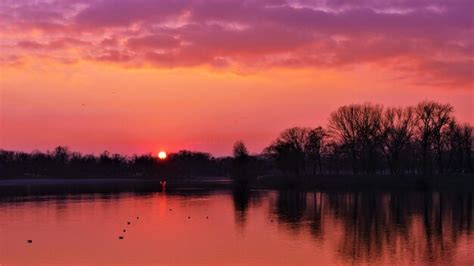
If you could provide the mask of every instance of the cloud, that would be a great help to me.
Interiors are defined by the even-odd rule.
[[[163,1],[141,0],[93,1],[85,0],[55,1],[7,1],[0,2],[0,23],[6,55],[20,57],[48,52],[62,58],[80,59],[113,62],[135,67],[150,65],[158,67],[170,67],[206,65],[218,68],[237,66],[244,68],[282,67],[291,68],[305,67],[326,68],[348,67],[361,64],[374,64],[402,71],[415,82],[445,86],[471,86],[473,81],[472,73],[473,63],[474,27],[471,14],[474,2],[467,0],[440,1],[408,0],[389,1],[377,0],[348,1],[282,0],[207,0],[177,0]],[[76,48],[79,52],[70,53],[69,48]]]
[[[470,60],[456,61],[452,62],[440,61],[432,60],[434,61],[426,61],[421,63],[420,68],[419,74],[423,76],[424,83],[432,83],[433,85],[446,86],[454,85],[455,86],[463,86],[468,85],[472,89],[474,86],[474,60]],[[440,80],[436,78],[441,76],[446,78]]]
[[[114,27],[127,26],[133,23],[140,22],[154,23],[177,16],[187,3],[186,1],[175,0],[167,1],[131,0],[118,0],[114,1],[99,1],[96,3],[90,5],[77,15],[74,19],[75,22],[83,26],[98,27]]]
[[[180,46],[180,40],[177,38],[169,35],[163,34],[156,34],[154,35],[149,35],[137,38],[132,38],[128,39],[127,44],[128,48],[132,50],[138,50],[159,49],[167,49],[176,48]]]
[[[89,58],[89,59],[101,61],[116,62],[128,62],[132,60],[134,56],[134,55],[129,53],[118,50],[112,49],[107,49],[101,52],[102,53],[95,54]]]

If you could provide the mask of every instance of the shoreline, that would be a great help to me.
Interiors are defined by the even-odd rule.
[[[171,192],[176,191],[207,191],[225,189],[259,189],[284,190],[288,189],[304,191],[352,191],[385,190],[453,190],[474,192],[474,175],[433,176],[429,178],[419,176],[343,176],[332,176],[328,175],[322,176],[306,176],[303,181],[297,184],[287,182],[290,178],[282,176],[267,176],[259,177],[256,183],[246,186],[240,186],[234,183],[230,178],[220,177],[206,177],[190,179],[167,179],[166,190]],[[76,179],[54,178],[25,178],[0,179],[0,196],[42,195],[51,194],[111,193],[130,192],[144,193],[161,192],[163,188],[158,178],[86,178]]]
[[[141,178],[137,179],[131,178],[96,178],[74,179],[64,179],[42,178],[40,179],[0,179],[0,197],[19,196],[65,194],[116,193],[130,192],[135,193],[150,193],[163,191],[163,187],[160,183],[161,179]],[[211,180],[185,180],[167,181],[166,190],[171,191],[180,190],[193,191],[200,191],[220,189],[228,189],[232,188],[232,180],[213,179]]]
[[[72,179],[60,178],[24,178],[18,179],[12,178],[14,179],[0,179],[0,187],[29,186],[43,186],[66,185],[85,185],[130,184],[136,184],[145,183],[153,185],[160,185],[162,179],[154,178],[76,178]],[[166,180],[166,187],[193,185],[228,185],[232,183],[231,179],[223,179],[186,179]]]
[[[413,190],[434,189],[438,190],[449,189],[469,190],[474,191],[474,174],[459,174],[457,175],[437,175],[429,176],[401,175],[397,176],[393,175],[327,175],[307,176],[301,177],[301,181],[299,185],[292,185],[296,188],[302,188],[306,190],[365,190],[369,189],[390,190]],[[259,179],[259,186],[266,187],[278,188],[282,186],[288,186],[288,177],[280,176],[270,176]]]

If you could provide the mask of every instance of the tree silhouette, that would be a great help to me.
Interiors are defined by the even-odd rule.
[[[305,128],[293,127],[282,132],[278,138],[268,147],[266,148],[265,153],[274,160],[278,168],[285,174],[300,177],[305,173],[306,161],[305,147],[307,146],[308,135],[311,129]]]
[[[423,101],[417,105],[416,110],[418,121],[418,126],[420,141],[422,152],[422,170],[425,175],[432,173],[431,161],[433,150],[436,154],[436,158],[438,166],[438,172],[443,174],[442,153],[442,132],[445,126],[447,126],[451,120],[451,114],[453,110],[452,106],[448,104],[442,104],[430,101]]]
[[[248,151],[245,145],[242,141],[237,141],[233,147],[233,156],[234,154],[233,163],[232,179],[238,184],[242,186],[246,186],[250,183],[255,180],[257,174],[255,166],[255,161],[253,157],[249,155]]]
[[[404,108],[390,108],[386,109],[383,116],[382,127],[383,146],[382,150],[384,154],[391,172],[393,174],[400,174],[400,157],[402,154],[408,147],[415,133],[415,127],[416,119],[413,107],[408,107]]]
[[[307,140],[306,140],[304,149],[307,155],[308,162],[313,165],[313,174],[316,175],[316,169],[319,168],[319,172],[321,175],[323,171],[322,166],[322,157],[323,147],[324,143],[323,142],[326,135],[325,131],[322,127],[318,127],[310,130],[307,135]]]
[[[354,174],[358,174],[361,166],[366,173],[375,174],[377,153],[380,147],[382,139],[382,106],[378,105],[373,105],[368,103],[361,105],[357,104],[341,107],[336,111],[331,114],[329,122],[329,130],[335,142],[345,149],[346,149],[351,159],[352,170]]]
[[[339,107],[337,111],[331,113],[329,123],[329,131],[335,140],[334,144],[335,143],[339,145],[348,152],[351,162],[353,174],[358,174],[358,167],[357,163],[358,155],[360,151],[359,146],[358,126],[356,121],[360,118],[360,108],[354,104],[350,106],[345,106]]]
[[[459,123],[454,116],[453,106],[425,100],[414,106],[384,108],[380,105],[367,103],[343,106],[331,113],[327,128],[317,127],[313,128],[293,127],[285,130],[259,155],[250,155],[243,141],[236,141],[233,150],[233,156],[216,158],[208,153],[183,150],[169,154],[166,160],[159,160],[150,154],[127,156],[112,154],[106,151],[98,155],[73,152],[64,146],[59,146],[52,151],[43,152],[37,151],[30,153],[0,150],[0,178],[178,178],[232,177],[238,184],[247,185],[256,179],[258,175],[280,175],[293,184],[304,183],[307,176],[325,173],[333,175],[361,174],[382,175],[389,173],[393,175],[424,175],[469,174],[473,172],[472,125]]]

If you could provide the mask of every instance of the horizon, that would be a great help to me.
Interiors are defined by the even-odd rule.
[[[71,152],[78,152],[84,155],[92,155],[97,156],[106,152],[110,154],[118,154],[122,156],[129,157],[144,155],[149,155],[157,158],[159,157],[158,153],[164,152],[168,155],[176,154],[182,151],[185,151],[207,153],[213,157],[218,158],[232,157],[232,146],[229,147],[230,152],[223,154],[215,154],[209,151],[203,150],[193,150],[184,148],[177,150],[171,150],[157,149],[153,151],[147,151],[140,153],[126,153],[112,152],[108,150],[105,150],[97,152],[85,152],[78,150],[71,149],[68,145],[56,145],[56,146],[42,150],[38,149],[28,150],[12,150],[4,149],[0,146],[0,150],[5,150],[7,151],[32,153],[36,152],[45,153],[53,152],[56,147],[63,147],[67,148]],[[260,151],[256,151],[250,150],[250,154],[257,156],[262,155],[267,147],[273,143],[278,136],[277,134],[269,141],[267,145],[263,147]],[[316,125],[304,127],[296,125],[294,127],[304,128],[308,128],[313,129],[320,126],[326,131],[328,130],[328,124],[324,125]],[[461,125],[466,123],[472,127],[472,125],[468,122],[457,120],[456,114],[454,109],[454,114],[453,118]],[[385,111],[387,107],[393,107],[397,108],[402,106],[387,106],[381,105]],[[241,139],[237,139],[230,145],[232,145],[238,141],[242,141]],[[279,133],[283,132],[286,129],[281,129]],[[408,107],[407,105],[402,107]],[[335,111],[334,109],[331,113]]]
[[[229,155],[235,140],[243,140],[252,153],[258,153],[272,142],[281,131],[292,126],[311,127],[326,126],[329,113],[342,105],[369,102],[390,106],[413,105],[425,99],[452,104],[459,121],[474,124],[472,108],[474,80],[472,2],[462,0],[446,3],[442,1],[412,1],[408,2],[366,1],[356,4],[344,1],[270,1],[246,2],[230,0],[223,2],[185,0],[172,2],[75,0],[71,2],[57,1],[5,1],[0,4],[0,50],[0,148],[20,151],[47,150],[62,145],[83,153],[99,153],[105,150],[126,155],[187,150],[208,152],[216,156]]]

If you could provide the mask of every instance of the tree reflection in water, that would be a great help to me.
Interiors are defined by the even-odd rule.
[[[288,230],[292,232],[307,230],[317,242],[322,243],[330,237],[336,237],[337,256],[347,262],[400,262],[400,257],[406,262],[422,261],[433,263],[440,263],[452,261],[457,246],[463,235],[469,236],[473,231],[473,204],[474,200],[472,192],[460,193],[427,191],[423,192],[377,192],[373,191],[355,192],[320,192],[278,191],[275,201],[270,201],[270,210],[278,219],[278,223],[282,225],[281,230]],[[234,191],[233,196],[237,224],[245,224],[249,203],[254,195],[240,191]],[[330,232],[329,227],[336,228],[337,234]]]
[[[243,187],[237,187],[232,190],[232,196],[234,211],[235,222],[238,227],[242,229],[245,227],[249,206],[252,204],[256,205],[260,205],[262,193],[258,191],[252,191],[247,188]]]

